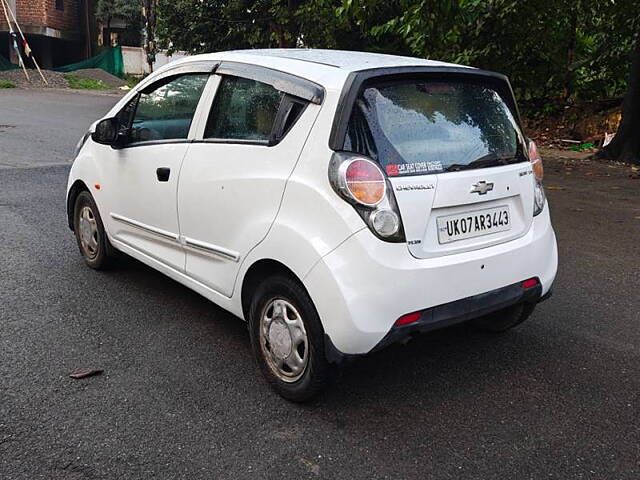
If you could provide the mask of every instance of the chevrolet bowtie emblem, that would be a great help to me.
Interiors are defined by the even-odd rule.
[[[471,189],[470,193],[477,193],[481,195],[485,194],[489,191],[493,190],[494,185],[495,184],[490,182],[488,183],[485,181],[481,181],[475,184],[474,184],[472,189]]]

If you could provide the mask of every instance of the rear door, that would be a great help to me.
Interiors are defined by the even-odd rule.
[[[276,77],[260,69],[245,71],[246,66],[225,74],[231,69],[223,63],[216,77],[216,92],[206,123],[191,146],[181,172],[178,199],[181,239],[186,248],[186,271],[188,275],[225,296],[231,296],[241,260],[265,237],[277,214],[287,181],[296,163],[320,107],[305,99],[286,92],[287,79]],[[305,95],[305,89],[291,89],[300,95]]]
[[[386,171],[392,185],[402,218],[409,250],[414,257],[425,258],[472,250],[512,240],[527,233],[532,223],[534,182],[531,167],[526,154],[525,141],[512,108],[494,88],[469,74],[469,79],[428,78],[413,77],[366,83],[355,102],[346,136],[345,149],[365,154],[377,160]]]

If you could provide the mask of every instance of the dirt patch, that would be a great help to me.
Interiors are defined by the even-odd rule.
[[[33,69],[27,69],[30,78],[30,82],[25,76],[24,72],[20,69],[18,70],[0,71],[0,80],[6,80],[12,82],[17,88],[68,88],[68,81],[64,78],[63,73],[46,70],[42,70],[42,72],[48,82],[48,85],[43,82],[37,70]]]
[[[554,148],[541,148],[540,153],[544,162],[545,174],[545,189],[550,190],[565,190],[562,185],[558,186],[548,182],[547,173],[552,177],[557,178],[562,177],[567,181],[571,179],[578,181],[587,179],[592,180],[600,178],[610,178],[624,181],[618,185],[626,185],[636,190],[640,185],[640,168],[632,165],[616,162],[594,159],[591,153],[585,152],[577,152]]]
[[[568,148],[577,144],[592,143],[597,147],[601,146],[605,133],[616,133],[621,117],[621,99],[615,99],[606,101],[587,103],[565,107],[555,112],[535,118],[524,118],[526,133],[540,145]]]
[[[99,68],[94,68],[90,69],[80,69],[69,73],[82,78],[87,78],[100,81],[109,87],[116,89],[127,84],[123,80]]]
[[[19,70],[0,71],[0,80],[6,80],[11,82],[18,88],[32,89],[33,88],[69,88],[69,82],[65,77],[66,73],[57,72],[49,70],[41,70],[49,84],[43,82],[37,70],[33,69],[27,69],[31,81],[25,77],[24,73],[21,69]],[[115,90],[122,86],[126,85],[125,81],[101,69],[82,69],[67,73],[77,77],[98,80],[108,87]]]

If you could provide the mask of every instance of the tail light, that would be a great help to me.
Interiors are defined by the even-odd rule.
[[[333,188],[343,199],[352,204],[372,232],[380,239],[392,242],[404,242],[405,238],[399,210],[388,179],[378,164],[366,157],[339,152],[335,152],[329,166],[329,179]]]
[[[345,190],[355,201],[360,203],[365,206],[375,206],[383,200],[386,192],[386,184],[384,176],[379,167],[371,161],[365,159],[357,158],[345,163],[346,167],[344,174]]]
[[[529,154],[529,158],[532,165],[533,172],[536,180],[541,181],[543,180],[544,171],[542,161],[537,146],[533,140],[529,140],[529,144],[528,148]]]
[[[538,151],[538,148],[533,140],[529,139],[528,142],[528,149],[529,159],[531,163],[535,181],[534,194],[534,210],[533,215],[535,216],[539,214],[543,211],[546,201],[546,197],[542,183],[544,172],[542,160]]]

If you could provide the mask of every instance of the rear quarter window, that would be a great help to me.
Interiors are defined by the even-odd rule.
[[[204,135],[204,139],[226,139],[235,140],[266,141],[270,139],[276,117],[284,94],[270,85],[254,80],[230,76],[224,76],[220,84],[207,123]]]
[[[416,175],[497,165],[527,160],[523,155],[522,138],[518,126],[509,108],[497,92],[484,85],[468,82],[424,81],[413,79],[366,85],[357,98],[349,120],[345,139],[344,150],[367,155],[380,163],[389,176]]]

